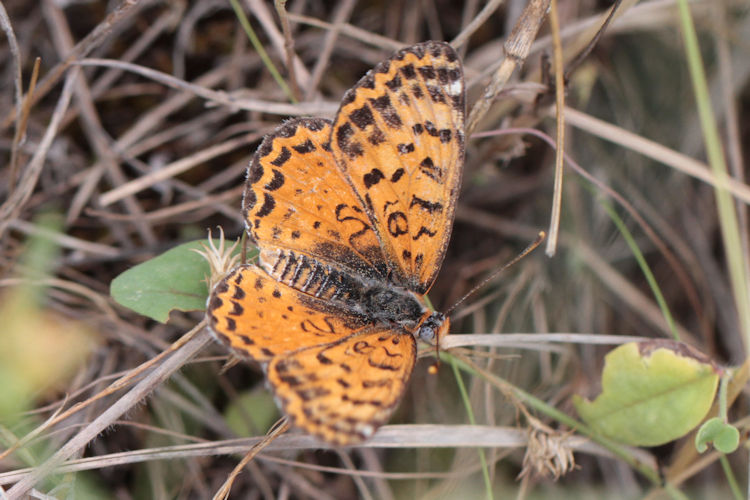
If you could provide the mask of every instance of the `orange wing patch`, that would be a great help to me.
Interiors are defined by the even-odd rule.
[[[268,380],[275,393],[278,404],[296,425],[330,443],[337,444],[355,444],[369,438],[389,417],[402,395],[416,360],[416,341],[411,335],[401,335],[386,331],[351,336],[336,343],[303,349],[291,354],[274,358],[267,368]]]
[[[322,299],[316,299],[269,277],[263,270],[253,265],[243,265],[235,269],[216,285],[212,293],[207,314],[210,328],[216,337],[240,355],[264,364],[269,381],[280,407],[296,426],[332,444],[355,444],[367,438],[388,419],[402,395],[416,360],[416,343],[414,337],[386,330],[374,331],[364,318],[348,315],[344,311],[331,310],[331,304]]]
[[[426,42],[400,51],[365,75],[345,96],[334,123],[331,147],[338,164],[342,168],[369,214],[392,272],[391,280],[421,294],[426,293],[439,270],[450,235],[456,202],[460,186],[464,149],[465,92],[461,64],[450,45],[440,42]]]
[[[331,261],[372,278],[385,276],[387,268],[379,243],[361,204],[336,166],[330,152],[329,139],[331,132],[330,122],[322,119],[294,119],[286,122],[273,133],[266,137],[257,152],[248,172],[247,185],[243,202],[243,210],[248,231],[261,250],[272,247],[302,252],[320,259]]]
[[[288,354],[299,349],[334,342],[347,337],[367,324],[360,318],[343,315],[340,311],[320,311],[326,307],[324,300],[313,298],[271,278],[261,269],[253,265],[243,265],[234,269],[214,287],[208,304],[207,317],[211,329],[217,338],[241,355],[262,363],[270,361],[276,356]]]

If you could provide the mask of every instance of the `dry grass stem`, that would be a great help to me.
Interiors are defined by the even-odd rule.
[[[550,6],[550,22],[553,38],[554,59],[554,80],[556,119],[556,132],[555,165],[553,197],[551,208],[551,219],[548,231],[549,235],[545,252],[548,257],[554,257],[558,240],[562,203],[564,154],[565,148],[565,126],[564,115],[559,111],[565,108],[565,88],[563,57],[563,52],[559,33],[560,29],[557,0],[552,0]]]
[[[517,67],[522,65],[529,53],[530,48],[545,17],[550,0],[531,0],[526,6],[521,16],[516,23],[513,30],[503,45],[505,57],[497,70],[492,76],[491,82],[487,85],[481,98],[472,108],[467,120],[466,129],[467,136],[471,135]]]

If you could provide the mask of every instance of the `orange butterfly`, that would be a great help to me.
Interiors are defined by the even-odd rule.
[[[465,95],[462,66],[450,44],[432,41],[405,48],[372,69],[345,95],[334,121],[306,118],[289,120],[264,139],[249,168],[242,209],[248,232],[260,251],[257,263],[237,266],[214,287],[208,302],[207,316],[212,334],[240,354],[262,364],[279,406],[295,425],[331,444],[351,445],[369,438],[389,417],[401,399],[416,360],[416,337],[435,343],[448,331],[449,321],[443,314],[429,311],[424,298],[439,271],[450,236],[463,168]]]

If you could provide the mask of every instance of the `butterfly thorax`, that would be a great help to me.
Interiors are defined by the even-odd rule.
[[[422,318],[427,310],[412,292],[400,287],[376,283],[368,286],[364,290],[361,303],[365,313],[376,323],[399,327],[410,332],[415,332]]]

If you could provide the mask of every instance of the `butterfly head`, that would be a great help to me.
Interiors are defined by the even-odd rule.
[[[439,345],[440,340],[447,334],[450,324],[450,320],[442,313],[434,311],[425,313],[415,335],[420,339],[431,344]]]

